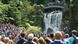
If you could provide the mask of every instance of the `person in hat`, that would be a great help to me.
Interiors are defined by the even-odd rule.
[[[28,38],[26,43],[23,44],[34,44],[32,41],[33,37],[34,39],[34,35],[35,34],[32,33],[28,34]]]
[[[73,30],[71,31],[72,35],[69,39],[70,44],[76,44],[76,41],[78,37],[76,36],[77,34],[77,30]]]

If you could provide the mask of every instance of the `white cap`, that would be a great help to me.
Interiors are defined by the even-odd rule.
[[[28,35],[28,39],[33,39],[34,36],[33,33],[31,33]]]
[[[72,30],[72,32],[78,32],[76,30]]]

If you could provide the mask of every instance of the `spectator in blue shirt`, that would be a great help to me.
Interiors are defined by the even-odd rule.
[[[55,33],[54,37],[54,41],[50,43],[53,44],[66,44],[64,43],[63,42],[61,38],[62,38],[62,33],[58,31],[58,32]]]
[[[69,39],[70,44],[75,44],[77,42],[75,42],[78,37],[76,36],[77,32],[76,30],[72,30],[72,35]]]

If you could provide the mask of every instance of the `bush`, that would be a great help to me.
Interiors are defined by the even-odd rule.
[[[30,26],[27,30],[27,33],[41,33],[41,27],[34,26]]]

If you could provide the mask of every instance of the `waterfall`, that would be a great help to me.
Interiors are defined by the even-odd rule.
[[[61,29],[62,17],[62,11],[61,11],[55,10],[57,11],[53,11],[49,13],[44,13],[44,17],[45,29],[44,33],[47,33],[50,27],[51,31],[51,32],[48,33],[52,33],[53,31],[53,33],[60,30]]]

